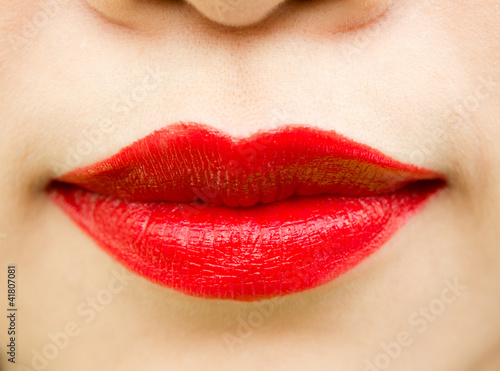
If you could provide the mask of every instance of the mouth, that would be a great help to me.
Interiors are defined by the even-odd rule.
[[[201,124],[179,123],[155,132],[125,148],[104,161],[72,171],[52,181],[48,189],[49,197],[103,249],[131,271],[160,285],[197,297],[251,301],[303,291],[328,283],[353,268],[380,248],[445,185],[444,177],[439,173],[396,161],[376,150],[335,133],[305,126],[286,126],[274,131],[259,133],[246,139],[236,139]]]

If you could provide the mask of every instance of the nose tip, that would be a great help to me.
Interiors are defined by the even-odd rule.
[[[210,20],[225,26],[240,27],[248,26],[257,23],[265,18],[282,3],[286,0],[187,0],[197,11]]]

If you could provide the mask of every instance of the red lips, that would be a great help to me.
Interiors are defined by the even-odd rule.
[[[439,174],[400,163],[367,146],[353,142],[335,133],[301,126],[290,126],[238,140],[204,126],[193,124],[177,124],[158,131],[138,141],[106,160],[64,175],[51,184],[49,191],[52,199],[105,250],[131,270],[157,283],[191,295],[212,298],[253,300],[300,291],[326,283],[353,267],[376,250],[444,184]]]

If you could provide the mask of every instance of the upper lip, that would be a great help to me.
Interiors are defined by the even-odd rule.
[[[155,132],[100,163],[72,171],[56,179],[56,182],[69,183],[93,192],[131,201],[158,201],[180,203],[201,202],[232,207],[248,207],[261,203],[265,204],[286,199],[293,196],[314,196],[323,194],[352,197],[370,196],[393,192],[413,182],[432,179],[444,179],[439,173],[396,161],[365,145],[353,142],[334,132],[317,130],[309,127],[290,125],[275,131],[258,134],[246,139],[236,140],[210,128],[188,123],[180,123]]]

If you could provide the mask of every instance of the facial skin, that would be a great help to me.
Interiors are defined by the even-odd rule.
[[[369,363],[392,370],[497,371],[500,348],[500,146],[500,5],[497,0],[261,1],[248,0],[134,1],[71,1],[1,0],[0,25],[0,157],[0,259],[4,277],[9,264],[17,265],[18,347],[16,365],[48,370],[279,370],[371,370]],[[45,188],[52,177],[106,158],[132,142],[176,121],[201,122],[238,137],[290,123],[308,124],[336,131],[399,160],[445,173],[449,186],[379,251],[348,274],[320,288],[257,304],[192,298],[155,285],[125,271],[46,197]],[[1,369],[17,370],[1,352]],[[35,361],[44,350],[53,360]],[[1,292],[6,295],[6,279],[1,279]],[[8,344],[7,332],[2,330],[2,344]],[[9,328],[4,315],[1,329]]]

